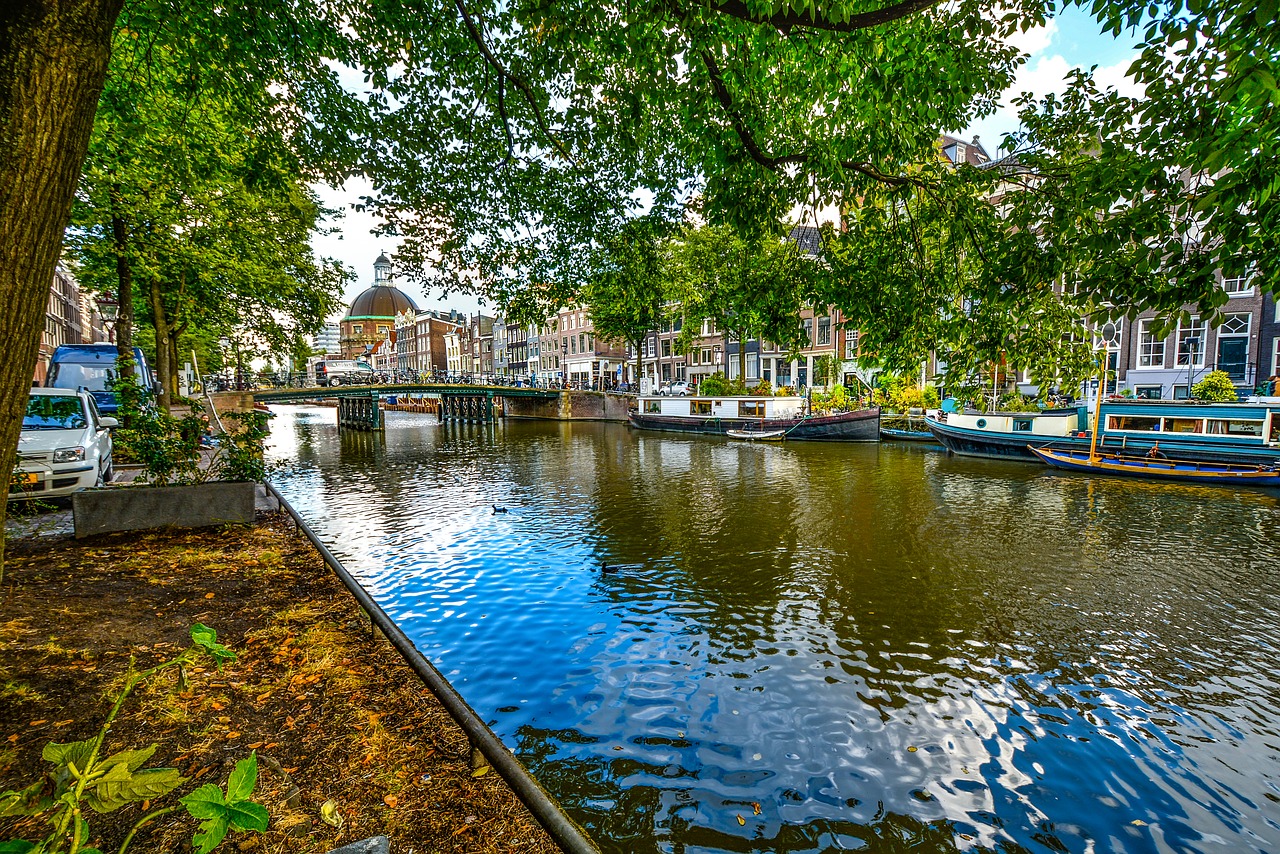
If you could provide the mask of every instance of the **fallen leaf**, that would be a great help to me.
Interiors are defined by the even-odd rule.
[[[340,829],[344,822],[342,815],[338,812],[336,803],[332,798],[324,802],[321,806],[319,812],[321,818],[326,824]]]
[[[398,798],[394,795],[388,795],[383,798],[384,803],[389,807],[394,808],[396,807],[398,802]]]
[[[1146,822],[1140,819],[1136,819],[1130,823],[1134,826],[1147,826]]]
[[[485,776],[489,772],[490,766],[484,765],[479,768],[475,769],[472,773],[472,778],[477,778]]]
[[[207,599],[211,599],[215,598],[215,594],[212,592],[210,592],[205,594],[204,598]]]
[[[740,815],[736,816],[738,822],[740,826],[745,826],[746,822],[744,818]]]
[[[241,733],[237,731],[231,731],[227,733],[227,739],[234,739],[240,737]]]
[[[29,726],[33,727],[42,725],[48,722],[46,719],[41,719],[30,722]]]
[[[752,802],[751,807],[752,805],[754,815],[761,815],[761,809],[760,804],[756,802]]]
[[[908,752],[917,752],[918,748],[915,746],[909,746],[907,749]]]

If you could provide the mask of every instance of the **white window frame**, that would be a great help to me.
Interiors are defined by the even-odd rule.
[[[1136,370],[1152,370],[1164,368],[1167,346],[1167,336],[1158,338],[1150,330],[1156,322],[1155,317],[1138,320],[1138,349]],[[1155,348],[1158,344],[1159,350],[1159,357],[1155,361]]]
[[[1179,320],[1176,337],[1175,367],[1187,367],[1204,368],[1207,350],[1208,326],[1198,315],[1192,315],[1188,326],[1184,328],[1183,321]],[[1182,343],[1184,339],[1184,331],[1187,337],[1199,337],[1198,359],[1190,363],[1190,353],[1184,356]]]
[[[1270,376],[1275,376],[1280,375],[1280,336],[1273,339],[1272,368]]]
[[[1254,272],[1250,267],[1241,276],[1228,277],[1224,274],[1221,284],[1222,289],[1232,298],[1252,296],[1254,292],[1254,287],[1252,283]]]

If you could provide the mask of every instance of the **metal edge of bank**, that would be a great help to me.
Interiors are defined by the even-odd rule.
[[[566,854],[601,854],[600,849],[585,831],[541,785],[445,678],[417,649],[412,642],[326,546],[272,483],[264,481],[265,488],[305,535],[369,617],[372,623],[388,640],[468,736],[474,751],[478,751],[498,773],[539,823]]]

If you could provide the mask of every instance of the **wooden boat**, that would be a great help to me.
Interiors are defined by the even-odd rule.
[[[882,440],[890,441],[920,442],[938,444],[938,440],[928,428],[923,414],[913,415],[891,415],[887,416],[881,415],[880,436]]]
[[[766,430],[752,429],[727,429],[724,434],[731,438],[750,441],[754,440],[765,441],[782,441],[786,436],[787,431],[784,429]]]
[[[1029,447],[1032,453],[1050,466],[1066,470],[1164,480],[1192,481],[1201,483],[1280,487],[1280,471],[1273,466],[1220,463],[1124,456],[1119,454],[1091,454],[1087,451]]]
[[[638,400],[638,410],[630,413],[629,421],[636,429],[707,434],[727,436],[730,430],[755,434],[783,431],[787,440],[830,441],[877,441],[879,437],[879,409],[875,408],[816,416],[803,414],[805,400],[800,397],[746,396],[696,397],[641,396]]]

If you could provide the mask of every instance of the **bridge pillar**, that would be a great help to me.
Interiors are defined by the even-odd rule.
[[[378,393],[374,391],[367,396],[339,396],[338,401],[338,429],[352,429],[370,431],[383,429]]]

